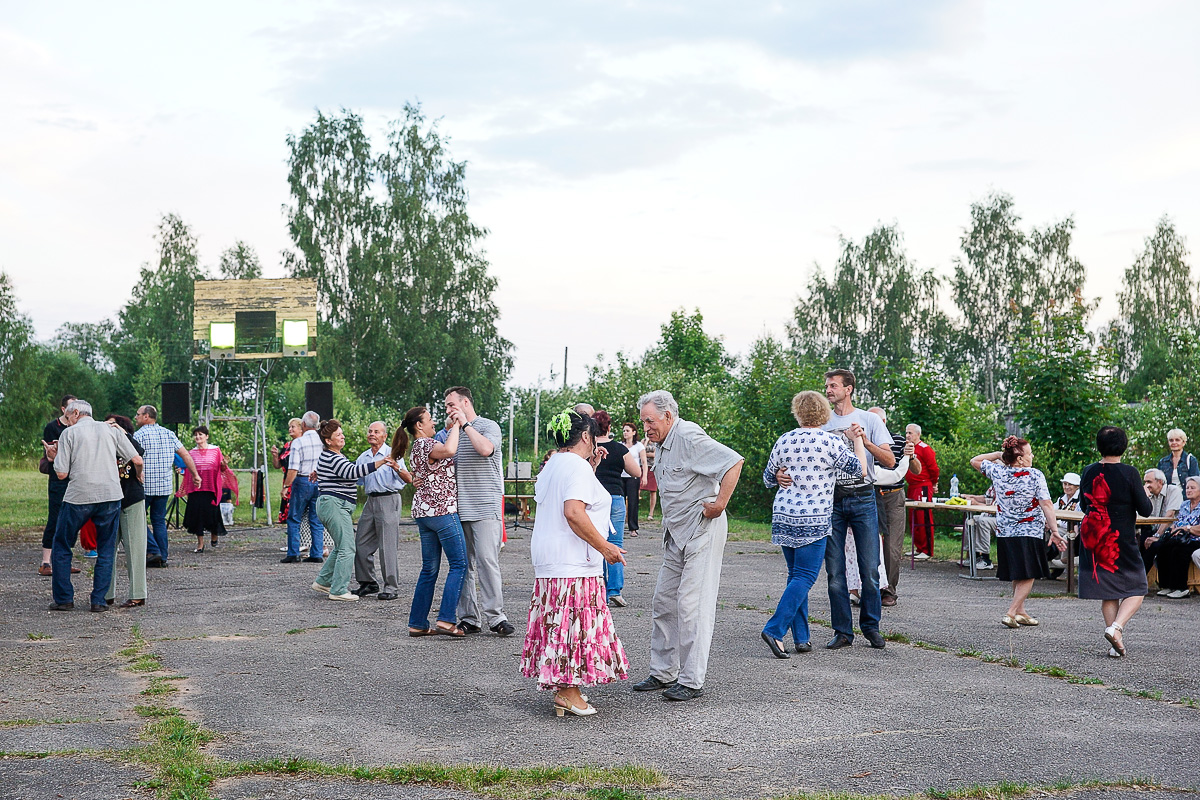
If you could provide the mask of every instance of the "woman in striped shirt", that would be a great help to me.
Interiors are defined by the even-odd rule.
[[[316,473],[320,491],[316,504],[317,516],[333,538],[334,546],[312,586],[314,590],[327,595],[330,600],[357,601],[359,597],[351,593],[348,586],[355,556],[355,537],[352,516],[357,500],[357,480],[384,466],[396,469],[396,462],[389,457],[357,465],[341,454],[346,442],[339,420],[331,419],[323,422],[318,432],[325,448],[319,456]]]

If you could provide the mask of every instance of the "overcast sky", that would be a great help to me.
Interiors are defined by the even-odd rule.
[[[563,346],[570,346],[573,379],[600,353],[642,352],[673,308],[697,308],[734,353],[765,331],[781,334],[813,265],[832,266],[840,235],[859,240],[879,223],[898,223],[916,264],[949,273],[970,206],[994,191],[1010,192],[1025,223],[1043,225],[1072,215],[1076,222],[1075,253],[1089,269],[1088,296],[1102,298],[1097,322],[1113,316],[1121,277],[1162,215],[1169,214],[1194,248],[1200,240],[1200,107],[1198,103],[1200,4],[1185,2],[934,2],[412,3],[4,3],[0,17],[0,258],[43,339],[64,322],[110,319],[127,298],[140,266],[154,257],[153,231],[162,213],[177,212],[198,234],[203,262],[214,270],[220,251],[242,238],[256,248],[270,277],[283,277],[279,253],[290,246],[285,227],[287,134],[300,132],[318,110],[354,109],[378,132],[412,100],[439,122],[456,159],[467,160],[472,217],[490,231],[484,246],[499,284],[500,331],[516,345],[514,381],[526,385],[561,369]]]

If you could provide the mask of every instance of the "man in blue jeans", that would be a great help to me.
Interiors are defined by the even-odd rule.
[[[147,540],[146,567],[166,567],[168,560],[168,543],[166,517],[169,501],[173,491],[172,477],[175,466],[176,457],[181,458],[190,471],[195,488],[199,488],[201,481],[190,453],[182,444],[175,433],[157,423],[157,409],[151,405],[143,405],[137,410],[134,420],[139,427],[133,437],[145,449],[144,490],[146,497],[147,517],[150,524],[150,533]]]
[[[285,475],[284,490],[290,491],[288,522],[288,550],[281,563],[300,563],[300,528],[302,519],[307,513],[310,525],[312,545],[304,562],[323,563],[324,528],[316,513],[316,503],[318,492],[318,483],[310,477],[315,471],[323,445],[316,431],[320,424],[320,417],[316,412],[308,411],[301,418],[304,433],[292,443],[288,458],[288,469]]]
[[[859,627],[871,646],[878,649],[886,647],[886,643],[879,631],[882,609],[879,583],[880,545],[874,481],[876,463],[890,470],[897,463],[892,450],[892,438],[879,416],[853,407],[855,376],[850,370],[837,369],[826,372],[826,397],[832,405],[832,416],[822,429],[844,436],[851,445],[855,438],[861,438],[867,453],[867,478],[853,478],[841,473],[837,473],[832,514],[832,531],[826,546],[824,557],[831,609],[831,622],[836,633],[825,648],[836,649],[851,646],[854,637],[852,613],[846,577],[845,543],[848,527],[853,533],[862,583]],[[790,485],[791,477],[781,468],[775,475],[781,487]]]
[[[114,426],[94,420],[90,404],[81,400],[71,400],[65,414],[68,426],[61,434],[53,468],[60,481],[69,481],[59,514],[51,554],[53,602],[49,606],[50,611],[68,611],[74,608],[74,588],[71,581],[71,554],[80,528],[90,519],[96,528],[97,552],[90,606],[92,612],[107,612],[106,597],[111,581],[122,497],[118,462],[131,463],[142,473],[143,460],[122,430]]]

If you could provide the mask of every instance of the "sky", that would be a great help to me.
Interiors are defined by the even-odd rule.
[[[64,323],[112,319],[155,250],[154,230],[163,213],[178,213],[198,236],[202,263],[214,271],[221,251],[242,239],[258,250],[267,277],[284,277],[287,136],[300,133],[319,111],[354,110],[379,138],[408,102],[418,102],[449,140],[452,158],[466,161],[470,216],[489,231],[483,245],[498,285],[499,331],[515,345],[514,384],[560,381],[566,346],[572,382],[599,358],[644,351],[674,309],[701,310],[707,329],[737,354],[765,332],[781,336],[813,269],[833,267],[843,237],[859,241],[878,225],[897,223],[914,264],[950,275],[971,204],[1006,191],[1027,226],[1075,219],[1074,253],[1090,271],[1085,295],[1100,300],[1096,324],[1115,316],[1121,277],[1165,214],[1194,248],[1200,240],[1200,105],[1194,102],[1200,69],[1200,4],[1185,2],[701,2],[330,2],[35,4],[0,0],[0,261],[43,340]]]

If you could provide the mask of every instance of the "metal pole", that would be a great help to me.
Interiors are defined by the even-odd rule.
[[[535,415],[533,437],[533,448],[534,460],[540,459],[539,443],[540,421],[540,375],[539,377],[539,386],[535,398]]]
[[[515,397],[510,396],[509,417],[509,464],[514,463],[514,424],[515,402]]]
[[[568,354],[568,347],[564,346],[564,351],[563,381],[563,388],[566,389],[568,384],[567,383]]]

